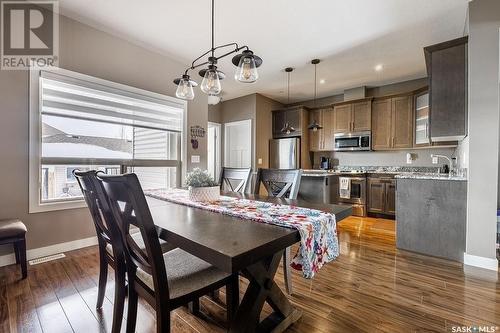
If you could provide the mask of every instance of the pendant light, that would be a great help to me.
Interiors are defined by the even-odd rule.
[[[290,79],[291,73],[293,70],[293,68],[289,67],[285,68],[285,70],[287,74],[287,105],[291,104],[290,103]],[[291,132],[295,132],[295,128],[292,126],[290,126],[289,122],[285,122],[284,126],[281,130],[281,132],[287,134],[287,135],[293,133]]]
[[[211,0],[211,48],[198,57],[192,62],[190,67],[186,69],[183,76],[174,80],[174,84],[178,85],[176,96],[183,99],[192,100],[194,97],[194,88],[197,84],[189,78],[188,71],[207,65],[207,68],[200,71],[199,74],[203,79],[200,87],[203,92],[209,95],[218,95],[222,89],[220,80],[225,78],[225,74],[218,70],[216,65],[218,60],[234,53],[243,52],[232,57],[232,62],[237,68],[234,76],[237,81],[245,83],[251,83],[256,81],[259,77],[257,69],[262,63],[262,59],[253,53],[246,45],[240,46],[236,43],[232,43],[216,46],[214,41],[215,13],[214,9],[215,5],[215,0]],[[216,50],[226,49],[222,55],[216,57]],[[208,55],[207,61],[201,60]],[[228,51],[229,46],[234,49]]]
[[[317,69],[316,65],[320,63],[320,59],[313,59],[310,63],[314,65],[314,89],[313,106],[316,107],[317,87]],[[318,130],[323,128],[317,121],[316,119],[313,119],[313,121],[308,127],[308,129],[312,130],[313,132],[317,132]]]
[[[195,81],[191,80],[189,75],[185,74],[181,78],[174,80],[174,83],[178,85],[176,92],[176,96],[179,98],[187,100],[193,100],[194,98],[194,92],[193,87],[197,87],[197,83]]]

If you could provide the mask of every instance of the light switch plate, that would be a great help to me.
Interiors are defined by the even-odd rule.
[[[200,163],[200,156],[198,155],[192,155],[191,158],[191,163]]]
[[[262,158],[258,158],[258,164],[261,165],[262,165],[263,161]]]

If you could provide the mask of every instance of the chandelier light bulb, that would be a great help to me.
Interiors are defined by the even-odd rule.
[[[240,82],[247,83],[252,83],[258,80],[258,73],[256,63],[253,55],[250,54],[242,56],[239,62],[237,69],[235,73],[235,79]]]
[[[200,87],[203,92],[210,95],[218,95],[221,91],[221,86],[219,77],[216,68],[212,68],[207,70],[205,74],[202,82]]]
[[[182,77],[184,78],[181,78],[177,87],[176,94],[177,97],[182,99],[189,100],[193,100],[195,95],[194,96],[193,84],[191,83],[189,78],[188,78]]]

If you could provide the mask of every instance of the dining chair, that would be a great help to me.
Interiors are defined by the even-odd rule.
[[[114,296],[112,332],[120,332],[124,309],[124,302],[126,294],[126,286],[125,277],[126,273],[123,249],[116,249],[121,245],[112,242],[112,236],[111,229],[118,224],[109,222],[114,216],[104,213],[110,209],[105,209],[108,204],[105,200],[100,200],[98,194],[100,185],[96,179],[97,172],[94,170],[82,172],[75,170],[73,173],[78,182],[92,217],[97,236],[99,252],[99,257],[100,267],[99,271],[98,294],[96,308],[98,309],[102,308],[107,283],[108,265],[113,268],[115,275],[115,291]],[[145,246],[139,233],[136,233],[131,236],[136,239],[139,247],[144,248]],[[162,251],[166,252],[174,248],[168,244],[162,241]]]
[[[104,193],[109,203],[110,213],[119,225],[122,232],[128,280],[128,295],[127,332],[131,333],[135,331],[137,316],[138,296],[143,297],[156,311],[157,333],[170,331],[170,312],[176,308],[191,302],[197,304],[200,297],[215,289],[227,286],[228,321],[232,320],[235,310],[233,301],[237,294],[238,274],[228,274],[204,261],[178,248],[162,254],[155,225],[145,197],[136,174],[115,175],[97,175]],[[141,249],[134,238],[129,233],[130,225],[136,225],[139,229],[146,249]]]
[[[236,192],[245,193],[250,178],[251,172],[251,168],[237,168],[223,167],[221,171],[219,179],[220,185],[221,190],[228,190],[232,192]]]
[[[298,192],[300,185],[302,170],[298,169],[263,169],[259,168],[256,177],[254,189],[254,194],[258,195],[260,192],[261,183],[263,185],[269,196],[280,198],[297,199]],[[286,291],[288,294],[292,294],[292,283],[290,267],[291,257],[291,248],[287,247],[283,255],[283,265],[285,285]]]
[[[26,237],[27,229],[25,225],[21,220],[17,219],[4,219],[0,221],[0,245],[8,244],[12,244],[14,249],[15,255],[16,264],[20,264],[21,268],[22,279],[25,279],[27,276],[27,266],[26,243]]]

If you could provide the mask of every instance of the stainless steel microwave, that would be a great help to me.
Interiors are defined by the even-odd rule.
[[[371,134],[370,130],[365,132],[345,133],[338,133],[334,135],[334,151],[367,151],[371,150]]]

